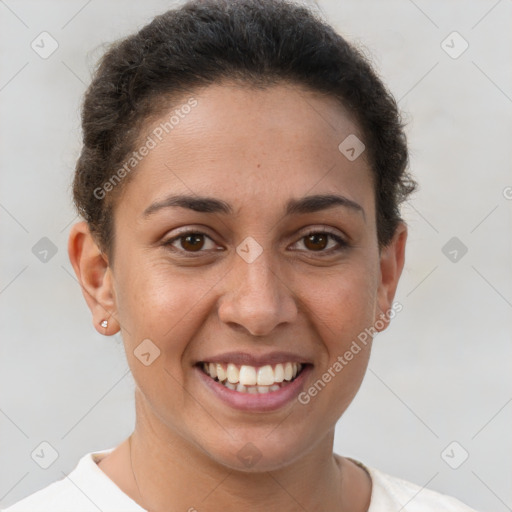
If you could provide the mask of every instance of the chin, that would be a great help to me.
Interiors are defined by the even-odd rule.
[[[257,434],[247,428],[242,435],[239,431],[235,437],[222,440],[210,441],[210,448],[203,442],[202,447],[213,461],[232,470],[250,473],[266,472],[279,470],[289,465],[307,453],[314,443],[304,440],[294,440],[284,431],[274,436],[271,428],[259,429]]]

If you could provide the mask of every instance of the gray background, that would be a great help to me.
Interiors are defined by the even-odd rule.
[[[403,109],[408,125],[412,169],[422,188],[402,210],[410,228],[406,265],[396,298],[404,307],[389,329],[376,338],[369,370],[359,394],[338,425],[335,450],[389,473],[459,498],[480,511],[512,511],[511,429],[512,409],[511,361],[512,305],[512,188],[511,157],[512,63],[512,1],[322,1],[318,4],[330,22],[351,41],[363,44]],[[5,507],[69,473],[85,453],[115,446],[130,434],[134,425],[133,384],[120,337],[104,338],[95,331],[67,256],[67,235],[75,218],[69,187],[80,144],[79,105],[93,65],[102,52],[102,44],[136,30],[173,4],[166,1],[48,1],[0,0],[0,156],[1,178],[0,195],[1,263],[0,286],[1,343],[0,348],[0,507]],[[47,470],[40,468],[30,456],[43,440],[51,444],[60,456]],[[44,60],[30,46],[42,31],[48,31],[60,47]],[[457,59],[447,54],[441,43],[456,30],[470,45]],[[44,264],[31,250],[45,236],[56,246],[57,253]],[[469,250],[454,263],[441,250],[453,236]],[[462,48],[460,40],[448,38],[452,53]],[[461,462],[466,450],[470,457],[457,469],[449,467]],[[459,445],[444,451],[455,440]]]

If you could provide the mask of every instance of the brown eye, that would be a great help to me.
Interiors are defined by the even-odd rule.
[[[174,252],[178,253],[187,254],[197,253],[199,255],[215,248],[215,244],[209,236],[203,233],[199,232],[187,231],[189,232],[184,232],[179,235],[174,237],[163,243],[163,245],[169,248]],[[211,245],[208,247],[208,242]]]
[[[198,233],[196,234],[189,234],[185,236],[180,237],[181,243],[182,248],[188,251],[196,251],[201,250],[204,245],[204,235]]]
[[[315,252],[319,254],[319,256],[328,256],[346,249],[349,245],[343,238],[333,233],[321,231],[316,231],[305,234],[299,241],[303,243],[307,250],[306,252]],[[329,240],[334,241],[334,244],[329,246]]]
[[[327,246],[328,240],[329,235],[322,233],[314,233],[316,234],[311,234],[305,237],[304,238],[305,242],[305,246],[309,249],[314,250],[323,250]]]

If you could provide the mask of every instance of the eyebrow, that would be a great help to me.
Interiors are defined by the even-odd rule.
[[[151,204],[143,213],[143,217],[148,217],[162,209],[172,207],[180,207],[203,213],[232,214],[233,210],[231,206],[224,201],[214,198],[201,196],[181,195],[174,195],[168,197],[161,201]],[[290,199],[286,206],[286,216],[302,214],[312,213],[336,207],[343,207],[362,214],[364,219],[366,218],[364,209],[358,203],[343,196],[330,194],[324,195],[315,195],[307,196],[297,199]]]

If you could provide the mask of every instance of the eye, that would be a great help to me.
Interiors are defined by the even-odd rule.
[[[308,250],[308,252],[314,252],[330,254],[340,251],[347,247],[348,243],[344,240],[340,236],[329,231],[311,231],[300,239]],[[328,245],[329,238],[337,243],[326,250],[325,250]]]
[[[206,239],[213,243],[213,240],[207,235],[203,233],[195,231],[186,231],[164,242],[164,245],[170,247],[174,250],[190,253],[199,252],[207,245],[204,239]],[[175,242],[179,242],[180,247],[174,247]],[[207,248],[205,249],[213,249],[214,247]]]
[[[166,241],[163,245],[170,248],[174,251],[188,254],[204,252],[210,250],[215,250],[215,245],[212,239],[204,233],[196,231],[186,231]],[[329,255],[342,250],[348,246],[348,243],[344,240],[340,236],[329,231],[318,231],[312,231],[301,237],[297,243],[304,241],[304,245],[309,250],[306,252],[315,252]],[[334,240],[336,246],[326,249],[329,239]],[[174,245],[178,242],[180,247]],[[207,247],[209,241],[211,246]]]

